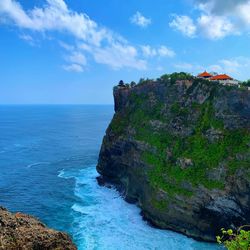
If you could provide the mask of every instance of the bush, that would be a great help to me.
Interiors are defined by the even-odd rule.
[[[250,78],[249,80],[242,82],[242,85],[248,87],[250,87]]]
[[[148,84],[149,83],[155,81],[153,79],[145,78],[147,79],[141,78],[138,83],[138,85]]]
[[[133,80],[130,84],[131,88],[132,87],[136,86],[136,84]]]
[[[169,81],[173,84],[177,81],[175,80],[193,80],[194,78],[191,74],[184,72],[175,72],[171,74],[166,74],[161,76],[161,80],[166,81],[164,82]]]
[[[218,236],[216,237],[217,241],[219,244],[223,244],[228,250],[246,250],[250,249],[250,231],[247,231],[243,229],[250,228],[249,224],[241,227],[235,232],[231,229],[226,230],[224,229],[225,228],[221,229],[222,233],[222,236]]]

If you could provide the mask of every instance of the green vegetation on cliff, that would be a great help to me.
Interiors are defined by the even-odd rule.
[[[172,84],[173,84],[177,81],[175,80],[193,80],[194,78],[191,74],[184,72],[175,72],[171,74],[166,74],[162,75],[160,79],[159,80],[165,81],[169,81],[169,79]]]
[[[248,144],[250,140],[250,134],[248,129],[226,129],[224,125],[223,120],[216,117],[213,102],[213,97],[215,94],[216,88],[212,85],[210,91],[210,96],[204,103],[200,104],[192,102],[187,105],[188,96],[181,102],[175,102],[169,106],[165,105],[163,101],[154,99],[150,93],[147,95],[140,95],[133,93],[129,98],[130,105],[120,114],[116,114],[111,125],[112,131],[118,135],[126,135],[129,130],[135,131],[135,139],[139,141],[147,143],[152,149],[143,153],[142,160],[151,165],[152,169],[147,173],[151,184],[154,188],[163,190],[169,194],[169,196],[179,195],[192,196],[194,188],[201,185],[208,189],[223,189],[226,176],[234,173],[240,165],[250,168],[249,158],[239,157],[240,154],[250,153]],[[227,168],[227,174],[220,179],[210,175],[220,168]],[[192,133],[186,134],[181,132],[187,126],[192,127]],[[180,132],[176,134],[176,130],[171,127],[180,126]],[[151,125],[157,123],[160,127],[156,129],[157,125]],[[185,185],[186,182],[192,185]],[[166,125],[161,127],[161,123]]]
[[[137,202],[142,210],[144,217],[160,228],[171,229],[199,239],[214,241],[221,228],[237,228],[242,225],[249,224],[249,216],[250,156],[250,92],[245,88],[223,86],[219,83],[196,79],[189,79],[188,74],[166,75],[154,81],[147,79],[132,87],[114,87],[115,115],[104,137],[97,168],[98,172],[102,175],[104,180],[113,183],[122,193],[129,202]]]
[[[222,236],[218,236],[216,237],[217,241],[219,244],[223,244],[228,250],[249,250],[250,248],[250,231],[248,231],[244,230],[250,227],[248,226],[242,226],[235,232],[231,229],[225,230],[224,228],[221,230]]]

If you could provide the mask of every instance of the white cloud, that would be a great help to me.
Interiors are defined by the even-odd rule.
[[[144,28],[151,24],[151,19],[144,17],[141,13],[137,11],[130,19],[131,23],[141,27]]]
[[[158,52],[159,56],[164,57],[173,57],[175,56],[175,52],[171,49],[168,48],[164,46],[161,46],[158,50]]]
[[[179,70],[183,71],[187,71],[188,72],[196,74],[195,73],[200,71],[204,68],[201,65],[189,63],[183,62],[178,63],[174,64],[174,67]]]
[[[214,40],[222,38],[230,34],[235,33],[236,33],[236,31],[234,26],[228,18],[224,17],[208,15],[209,14],[203,14],[194,22],[190,17],[186,16],[175,16],[173,20],[171,21],[169,25],[176,30],[179,31],[184,35],[191,38],[195,37],[197,34],[201,34],[205,37]]]
[[[151,47],[152,46],[147,45],[143,45],[142,47],[141,45],[142,52],[145,57],[153,57],[157,55],[158,53],[156,49]]]
[[[250,74],[249,70],[250,66],[250,58],[244,57],[234,57],[236,58],[231,58],[223,59],[219,60],[216,65],[212,65],[207,68],[211,69],[213,68],[216,70],[212,70],[220,73],[224,73],[228,74],[237,79],[241,80],[245,80],[250,79]],[[217,70],[216,68],[217,66]]]
[[[188,37],[194,37],[196,33],[197,28],[194,23],[192,19],[190,17],[186,16],[180,16],[176,15],[172,21],[172,22],[169,23],[170,27],[176,29],[176,30],[181,32],[184,35]]]
[[[186,71],[191,73],[195,75],[204,71],[205,70],[209,72],[216,72],[220,74],[224,73],[228,74],[234,78],[241,80],[243,80],[250,79],[250,74],[249,70],[250,66],[250,58],[244,57],[237,57],[235,58],[230,58],[218,60],[215,64],[207,65],[198,65],[200,64],[182,62],[175,64],[174,65],[175,68],[182,71]]]
[[[82,44],[78,44],[78,48],[85,51],[90,52],[91,52],[91,46],[84,43],[80,43]]]
[[[203,36],[213,40],[214,38],[214,40],[222,38],[228,35],[236,33],[234,25],[231,22],[228,18],[224,17],[215,16],[207,15],[203,15],[198,18],[197,23],[198,26],[200,31],[203,35]]]
[[[132,46],[125,45],[125,46],[118,43],[113,43],[110,47],[104,48],[96,48],[93,50],[93,54],[95,59],[97,63],[105,64],[110,66],[114,69],[118,69],[129,66],[139,70],[145,70],[147,67],[146,61],[137,59],[137,50]]]
[[[249,1],[249,0],[208,0],[195,0],[195,3],[199,6],[196,6],[205,12],[210,13],[214,15],[223,15],[231,13],[231,14],[235,12],[235,10],[238,6],[245,5],[250,2]]]
[[[185,35],[189,37],[194,37],[194,34],[201,35],[209,39],[215,40],[224,38],[224,37],[232,35],[238,35],[250,31],[250,0],[193,0],[195,3],[195,9],[199,11],[199,15],[197,19],[192,19],[187,16],[175,16],[172,22],[170,22],[170,26],[175,29],[179,31]]]
[[[82,66],[77,64],[73,64],[69,65],[65,65],[64,64],[63,69],[69,72],[75,72],[80,73],[84,71]]]
[[[19,38],[27,42],[29,45],[34,46],[36,45],[36,42],[33,38],[33,37],[27,34],[23,34],[19,36]]]
[[[21,28],[25,28],[37,31],[44,31],[48,30],[65,31],[70,33],[79,38],[83,39],[87,39],[91,40],[92,33],[96,31],[97,25],[94,21],[90,20],[88,16],[84,14],[79,14],[75,12],[69,10],[63,0],[47,0],[47,5],[42,8],[36,8],[36,7],[28,12],[25,12],[21,5],[17,2],[13,0],[1,0],[0,7],[0,12],[7,18]]]
[[[165,71],[165,68],[162,66],[158,66],[157,65],[156,70],[161,72]]]
[[[7,16],[16,24],[21,27],[29,28],[32,26],[32,22],[23,9],[19,3],[15,1],[9,0],[3,0],[1,1],[0,2],[0,13]]]
[[[246,62],[243,63],[242,59],[237,59],[233,58],[235,59],[223,59],[218,62],[221,64],[222,69],[224,69],[224,71],[231,73],[238,73],[239,69],[244,66]]]
[[[142,47],[141,45],[142,52],[145,57],[153,57],[157,56],[162,57],[173,57],[175,56],[175,52],[171,49],[164,46],[163,45],[158,48],[154,48],[149,45],[143,45]]]
[[[63,69],[70,72],[83,72],[84,68],[87,64],[87,61],[85,55],[77,48],[64,42],[60,41],[59,40],[59,44],[66,52],[67,50],[67,55],[63,57],[68,64],[63,66]]]
[[[236,8],[236,12],[240,13],[239,14],[239,17],[242,21],[245,26],[250,27],[250,1],[247,2],[243,4],[238,5]]]
[[[235,58],[223,59],[219,60],[218,64],[221,69],[220,73],[225,73],[232,74],[233,77],[241,79],[248,79],[250,78],[250,74],[249,70],[250,66],[250,58],[244,57],[237,57]]]
[[[61,41],[59,41],[59,45],[63,48],[68,51],[73,51],[74,50],[74,46],[73,46]]]
[[[173,66],[176,68],[182,70],[192,70],[194,67],[194,65],[190,63],[189,63],[181,62],[183,63],[178,63]]]
[[[72,63],[78,64],[83,66],[87,64],[86,58],[81,52],[77,51],[73,51],[71,55],[67,56],[67,60]]]
[[[208,68],[208,71],[211,72],[218,72],[216,73],[220,72],[223,72],[222,66],[221,66],[217,64],[212,64],[214,65],[210,65]]]
[[[43,33],[52,31],[57,32],[62,32],[69,34],[75,38],[78,44],[84,44],[85,48],[78,46],[78,57],[82,50],[84,50],[91,54],[96,62],[106,64],[114,68],[120,68],[125,67],[139,69],[146,69],[146,62],[140,59],[136,48],[128,43],[125,39],[106,28],[99,26],[96,22],[92,20],[84,13],[78,13],[70,10],[63,0],[47,0],[47,4],[40,8],[36,7],[26,12],[21,5],[15,0],[0,0],[0,17],[4,20],[4,24],[13,24],[22,29]],[[78,64],[77,68],[75,63],[70,66],[65,68],[67,70],[81,72],[82,70],[82,66]],[[149,25],[149,19],[140,18],[139,23],[144,26]],[[68,51],[72,50],[71,45],[67,45],[62,43],[59,45]],[[86,64],[86,62],[83,55],[78,59]],[[76,55],[71,55],[71,60],[76,59]],[[107,58],[103,58],[106,54]],[[115,61],[112,61],[112,57]]]

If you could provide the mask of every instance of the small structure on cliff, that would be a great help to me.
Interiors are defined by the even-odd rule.
[[[198,75],[197,78],[206,79],[210,81],[215,81],[220,83],[224,85],[231,86],[237,86],[239,85],[239,81],[233,78],[226,74],[211,74],[205,71],[204,72]]]
[[[239,81],[234,79],[226,74],[220,74],[222,75],[217,75],[210,78],[211,81],[218,81],[222,84],[225,85],[233,86],[234,85],[238,85],[239,83]]]
[[[119,87],[125,87],[125,85],[123,81],[124,80],[120,80],[118,84]]]

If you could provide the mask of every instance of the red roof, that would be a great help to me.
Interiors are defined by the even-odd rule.
[[[220,74],[222,75],[217,75],[210,78],[210,80],[232,80],[234,79],[229,76],[225,74]]]
[[[205,71],[205,72],[202,73],[197,76],[199,77],[212,77],[212,75]]]

